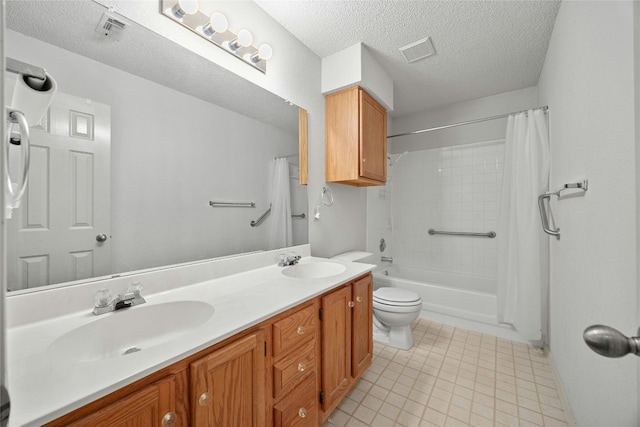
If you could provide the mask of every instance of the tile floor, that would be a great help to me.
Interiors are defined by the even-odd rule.
[[[414,347],[407,352],[375,343],[372,365],[355,387],[323,425],[323,427],[386,426],[569,426],[573,417],[565,411],[556,385],[554,369],[542,350],[522,344],[425,320],[418,320],[413,325]]]

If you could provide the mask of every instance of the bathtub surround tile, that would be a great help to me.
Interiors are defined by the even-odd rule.
[[[554,368],[543,352],[525,345],[420,319],[412,325],[415,346],[407,352],[375,343],[371,369],[373,375],[363,377],[322,427],[373,426],[476,426],[480,427],[501,426],[573,426],[571,417],[556,388]]]

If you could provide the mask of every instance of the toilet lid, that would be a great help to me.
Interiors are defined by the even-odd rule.
[[[373,299],[383,304],[394,305],[409,305],[409,303],[417,303],[421,301],[419,295],[414,292],[409,290],[391,287],[383,287],[374,291],[373,295]]]

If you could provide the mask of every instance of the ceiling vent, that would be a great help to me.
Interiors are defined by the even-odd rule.
[[[401,51],[408,63],[412,63],[434,55],[436,53],[431,40],[430,36],[407,45],[398,49]]]
[[[96,32],[101,34],[104,36],[115,39],[119,39],[123,30],[124,30],[127,24],[121,19],[117,17],[113,14],[108,12],[104,12],[95,30]]]

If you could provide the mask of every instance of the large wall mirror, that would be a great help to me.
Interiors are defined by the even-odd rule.
[[[14,210],[7,222],[8,288],[13,291],[40,289],[47,285],[77,283],[129,272],[279,247],[270,235],[271,215],[259,226],[250,226],[268,210],[275,191],[286,191],[291,201],[292,244],[307,243],[307,189],[299,184],[298,143],[298,108],[132,21],[116,38],[95,31],[106,8],[92,1],[7,1],[6,56],[43,67],[55,80],[59,88],[48,114],[32,128],[31,171],[28,189],[20,207]],[[289,189],[273,186],[276,158],[287,158]],[[6,73],[6,105],[10,105],[17,76]],[[234,206],[211,206],[209,202],[240,203]],[[16,162],[17,151],[12,147],[9,162]]]

